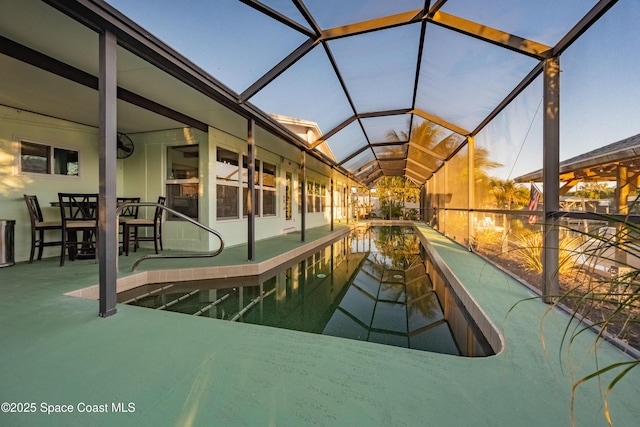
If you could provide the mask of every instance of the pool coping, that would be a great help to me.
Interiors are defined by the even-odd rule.
[[[341,238],[351,232],[354,228],[366,226],[366,223],[357,223],[350,227],[330,233],[330,234],[280,254],[261,262],[241,264],[199,267],[177,269],[171,268],[133,272],[123,277],[118,278],[116,282],[116,292],[123,292],[143,285],[176,281],[184,281],[214,279],[224,279],[234,277],[259,276],[291,260],[312,252],[318,248]],[[99,300],[99,284],[89,286],[66,293],[63,295],[93,300]]]
[[[438,252],[415,224],[413,227],[435,268],[444,280],[446,284],[450,286],[473,321],[488,342],[495,354],[498,355],[504,351],[505,345],[505,338],[499,329],[457,276],[452,268],[446,263]]]

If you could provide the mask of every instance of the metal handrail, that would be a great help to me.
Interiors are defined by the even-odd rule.
[[[168,258],[199,258],[214,257],[220,254],[224,248],[224,240],[220,233],[196,221],[189,217],[162,204],[149,202],[128,202],[117,207],[116,212],[118,216],[125,208],[130,206],[149,207],[154,207],[163,209],[181,218],[214,235],[220,240],[220,246],[216,251],[195,253],[169,254],[156,254],[144,255],[136,260],[133,265],[131,271],[135,271],[136,267],[143,261],[149,259]]]

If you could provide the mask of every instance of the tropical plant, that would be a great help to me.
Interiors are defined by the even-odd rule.
[[[493,227],[487,228],[475,228],[472,239],[472,246],[475,251],[481,252],[488,247],[498,244],[501,240],[502,236],[502,230]]]
[[[538,273],[542,273],[543,269],[542,258],[543,240],[543,236],[542,232],[536,232],[528,230],[523,230],[523,232],[515,234],[514,236],[517,247],[514,251],[520,260],[525,269]],[[582,239],[578,237],[567,237],[559,240],[559,263],[558,274],[566,274],[576,267],[576,260],[578,253],[578,249],[582,243]]]
[[[613,198],[615,189],[609,186],[605,183],[593,182],[587,182],[582,184],[580,188],[575,190],[572,194],[578,197],[583,197],[593,199],[600,199]]]
[[[520,208],[525,206],[529,203],[530,194],[529,189],[521,185],[516,184],[514,180],[504,180],[497,178],[493,178],[489,180],[490,193],[495,197],[496,205],[498,208],[502,208],[510,210],[516,207]]]
[[[382,218],[390,219],[394,218],[398,218],[402,215],[403,211],[403,207],[400,201],[395,201],[387,197],[382,199],[380,203],[380,214]]]
[[[411,200],[418,200],[420,190],[409,180],[404,177],[396,176],[384,177],[377,181],[376,186],[376,190],[380,203],[380,212],[382,217],[398,217],[402,216],[406,201]]]
[[[416,235],[412,233],[407,234],[404,227],[391,226],[393,227],[383,227],[379,229],[375,239],[375,244],[380,254],[390,261],[390,267],[401,269],[406,269],[411,263],[415,257],[415,255],[420,253],[420,242]]]
[[[555,273],[561,275],[568,269],[579,269],[580,274],[574,274],[570,285],[563,286],[558,295],[544,295],[543,297],[555,299],[555,303],[550,306],[542,320],[558,306],[562,306],[570,312],[570,319],[565,328],[559,352],[566,348],[570,353],[573,342],[586,331],[594,329],[596,333],[594,340],[596,341],[612,336],[624,341],[630,330],[640,325],[640,250],[637,237],[640,236],[640,225],[629,221],[628,217],[609,215],[597,215],[603,221],[607,222],[606,232],[596,231],[586,231],[581,228],[566,227],[565,234],[579,237],[562,239],[559,248],[560,255],[559,270]],[[573,415],[576,392],[579,386],[591,380],[600,380],[604,374],[612,374],[614,378],[609,381],[604,394],[605,415],[610,426],[613,425],[608,404],[608,396],[617,383],[634,368],[640,365],[640,358],[603,366],[598,364],[596,370],[576,381],[573,386],[571,402],[571,410]],[[538,233],[520,235],[520,251],[526,263],[530,268],[540,271],[539,257],[542,246],[542,235]],[[608,275],[596,274],[603,262],[611,265]],[[597,352],[598,344],[592,347]]]

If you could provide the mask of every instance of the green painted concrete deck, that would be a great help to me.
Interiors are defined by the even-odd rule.
[[[548,350],[541,348],[540,321],[548,307],[537,300],[520,303],[506,316],[513,305],[531,295],[524,287],[477,257],[422,224],[418,227],[502,333],[507,344],[500,354],[486,358],[464,358],[239,323],[120,305],[116,316],[99,319],[97,302],[63,295],[67,292],[97,283],[97,265],[92,261],[76,261],[59,268],[57,258],[0,269],[0,402],[36,403],[35,413],[0,413],[0,425],[5,426],[130,426],[264,425],[433,426],[571,426],[570,399],[572,382],[594,368],[592,334],[585,334],[573,344],[570,361],[557,350],[567,316],[553,312],[542,325]],[[609,398],[614,426],[637,426],[640,418],[640,373],[633,371],[618,384]],[[600,392],[595,382],[579,387],[576,402],[576,426],[606,426]],[[257,243],[257,256],[263,260],[299,245],[294,234]],[[603,343],[597,352],[600,364],[631,360],[611,345]],[[216,263],[243,263],[247,248],[228,248]],[[74,413],[42,413],[43,405],[72,405]],[[308,242],[331,234],[326,227],[307,232]],[[113,405],[128,408],[131,401],[136,411],[115,413]],[[85,404],[108,412],[80,413]],[[151,261],[141,264],[141,269],[160,268]],[[121,260],[121,270],[133,260]],[[189,262],[214,262],[210,259]]]

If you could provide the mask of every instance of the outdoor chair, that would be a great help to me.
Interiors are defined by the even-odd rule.
[[[125,255],[129,255],[130,239],[133,238],[133,247],[135,252],[139,246],[139,242],[144,241],[153,241],[154,245],[155,253],[158,254],[158,245],[162,251],[163,249],[162,236],[162,219],[163,209],[160,207],[156,207],[153,218],[136,218],[127,220],[124,225],[124,243]],[[140,228],[153,228],[153,233],[149,236],[140,236],[139,231]],[[166,198],[161,195],[158,199],[157,203],[164,206],[166,202]]]
[[[62,240],[45,241],[45,232],[51,230],[56,230],[61,233],[62,228],[62,224],[60,220],[54,221],[44,221],[42,212],[36,195],[29,195],[23,194],[29,214],[31,226],[31,248],[29,262],[30,264],[33,260],[36,247],[38,248],[38,260],[42,260],[43,250],[45,246],[57,246],[62,245]],[[61,239],[59,235],[57,239]]]
[[[97,216],[99,211],[98,193],[58,193],[62,223],[62,248],[61,253],[60,266],[64,265],[66,254],[68,250],[70,260],[74,260],[77,258],[97,258],[98,220]]]
[[[125,207],[120,211],[119,216],[119,235],[123,237],[120,240],[120,244],[124,245],[124,226],[127,221],[138,218],[139,206],[135,205],[136,206],[129,206]],[[117,197],[117,206],[118,208],[125,204],[130,203],[140,203],[140,197]]]

